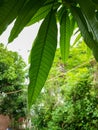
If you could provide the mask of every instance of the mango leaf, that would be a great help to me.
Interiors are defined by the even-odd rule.
[[[1,1],[0,2],[1,2],[0,5],[0,34],[4,33],[3,32],[12,21],[17,17],[18,13],[23,6],[25,2],[25,0],[3,0]]]
[[[53,5],[54,4],[47,4],[49,5],[45,5],[38,10],[37,12],[27,25],[28,26],[29,26],[39,21],[47,16],[51,9]]]
[[[85,20],[86,21],[89,32],[91,32],[93,36],[93,38],[97,43],[98,41],[98,20],[96,20],[95,6],[91,0],[78,0],[81,10],[84,16]]]
[[[71,15],[70,16],[70,35],[72,35],[74,30],[77,26],[75,26],[76,24],[74,17]]]
[[[64,63],[65,63],[67,59],[69,54],[70,42],[70,36],[71,38],[70,31],[70,20],[67,12],[64,12],[61,19],[60,26],[60,47],[62,59]]]
[[[93,52],[95,58],[98,62],[98,46],[96,42],[93,38],[92,34],[88,31],[87,25],[83,15],[80,9],[81,8],[75,7],[73,8],[72,6],[71,11],[76,20],[80,30],[85,42],[87,45]]]
[[[53,61],[56,49],[57,43],[57,30],[56,19],[53,11],[51,12],[50,12],[43,22],[40,28],[37,36],[33,45],[33,47],[31,51],[31,64],[29,72],[30,83],[28,89],[28,104],[29,110],[31,106],[33,102],[34,103],[40,92],[42,88],[43,87],[48,75],[50,69]]]
[[[65,7],[62,6],[58,11],[57,14],[57,19],[60,23],[63,13],[64,15],[65,9]]]
[[[39,0],[41,1],[37,0],[29,0],[27,4],[23,7],[19,14],[17,18],[14,26],[12,30],[8,41],[9,43],[13,41],[18,35],[27,24],[36,13],[43,4],[45,0]]]

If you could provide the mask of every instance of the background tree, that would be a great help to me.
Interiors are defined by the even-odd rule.
[[[61,59],[60,51],[59,48],[56,52],[56,57],[55,57],[53,65],[49,74],[48,79],[40,95],[35,104],[32,108],[32,123],[35,128],[35,129],[42,130],[51,130],[49,129],[56,130],[83,130],[88,130],[86,129],[93,130],[97,130],[98,128],[98,109],[97,92],[95,88],[94,77],[94,66],[93,68],[91,63],[95,61],[89,52],[89,54],[87,54],[89,49],[83,46],[85,46],[83,42],[80,42],[80,44],[77,44],[72,48],[71,49],[68,61],[66,62],[65,67]]]
[[[25,95],[24,89],[26,89],[25,80],[25,73],[26,75],[25,67],[26,65],[22,58],[16,52],[8,51],[7,48],[4,47],[3,44],[0,44],[0,113],[2,114],[6,114],[10,116],[12,118],[17,121],[19,117],[25,117],[26,113],[26,108],[27,110],[26,103],[27,105],[26,99],[24,93]]]

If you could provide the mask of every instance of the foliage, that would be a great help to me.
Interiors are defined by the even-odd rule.
[[[98,4],[97,0],[44,0],[9,0],[11,1],[5,0],[1,0],[0,3],[0,17],[1,15],[0,24],[0,34],[2,34],[9,24],[13,22],[14,19],[16,21],[15,22],[10,34],[8,41],[8,42],[12,42],[19,34],[22,31],[24,27],[31,25],[37,22],[42,20],[42,24],[41,25],[33,46],[31,52],[31,59],[30,76],[30,82],[28,92],[28,106],[29,110],[30,108],[33,102],[34,103],[40,92],[46,80],[53,61],[53,58],[56,51],[57,41],[57,22],[60,26],[60,45],[62,57],[63,62],[65,63],[68,57],[69,52],[70,48],[70,43],[71,37],[75,29],[78,27],[83,37],[85,42],[87,45],[92,51],[96,60],[98,61],[98,28]],[[39,54],[38,55],[39,50],[41,50]],[[41,80],[40,77],[44,77]],[[43,68],[44,66],[44,69],[40,69]],[[52,23],[53,20],[53,25]]]
[[[79,43],[81,44],[76,45],[76,47],[72,48],[70,53],[69,58],[64,67],[61,60],[60,51],[60,50],[57,51],[53,66],[49,75],[48,80],[45,85],[36,103],[32,108],[32,125],[33,123],[35,129],[42,130],[77,130],[75,129],[84,130],[97,130],[98,128],[98,106],[97,95],[98,95],[93,82],[93,73],[94,69],[90,63],[93,60],[91,56],[88,60],[87,53],[87,48],[84,47],[84,43]]]
[[[26,86],[24,85],[25,79],[25,73],[26,73],[24,69],[25,65],[24,61],[22,60],[21,56],[20,56],[15,52],[8,51],[7,48],[4,47],[3,44],[0,44],[0,113],[3,114],[7,114],[13,118],[17,119],[18,117],[25,116],[25,110],[26,104],[25,100],[26,100],[24,96],[22,95],[24,94],[23,90]]]

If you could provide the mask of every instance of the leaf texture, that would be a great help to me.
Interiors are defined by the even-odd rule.
[[[65,63],[68,58],[70,45],[70,36],[71,38],[70,31],[70,20],[67,12],[63,12],[65,13],[62,15],[60,26],[60,47],[62,59],[64,63]]]
[[[37,22],[46,17],[51,10],[51,9],[53,5],[54,4],[47,4],[49,5],[45,5],[38,10],[37,12],[27,25],[28,26],[29,26]]]
[[[98,62],[98,46],[96,42],[93,38],[92,34],[88,31],[87,25],[83,15],[80,9],[81,8],[76,7],[72,8],[74,7],[71,8],[72,13],[74,16],[76,20],[80,30],[85,42],[87,45],[93,52],[95,58]]]
[[[41,1],[37,0],[29,0],[28,2],[22,9],[16,20],[15,24],[12,30],[8,41],[9,43],[13,41],[18,35],[27,24],[36,13],[41,6],[43,5],[44,1],[45,0],[39,0]]]
[[[7,27],[17,16],[20,10],[23,6],[25,4],[25,0],[3,0],[1,1],[0,2],[1,2],[0,5],[0,34],[4,33],[3,32]]]
[[[30,83],[28,89],[28,101],[29,105],[28,103],[29,108],[29,110],[32,104],[33,103],[34,103],[40,92],[42,88],[43,87],[48,75],[50,69],[53,61],[56,49],[57,43],[57,30],[56,19],[54,13],[55,12],[51,12],[45,19],[42,24],[40,28],[37,36],[34,43],[33,47],[31,51],[31,64],[29,73]]]
[[[98,20],[96,18],[95,10],[96,10],[94,5],[92,1],[90,0],[78,0],[81,10],[83,13],[85,20],[86,21],[89,32],[91,32],[93,36],[93,38],[97,43],[98,41]]]

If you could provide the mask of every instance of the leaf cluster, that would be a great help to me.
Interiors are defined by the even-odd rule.
[[[48,76],[49,71],[52,65],[56,50],[57,46],[58,40],[57,41],[58,32],[60,33],[59,44],[63,62],[65,64],[68,57],[69,52],[70,48],[71,38],[74,33],[73,33],[76,28],[79,28],[80,32],[83,37],[86,44],[92,51],[96,60],[98,61],[98,55],[97,57],[98,51],[98,2],[95,0],[42,0],[20,0],[9,0],[11,1],[5,0],[1,0],[0,5],[0,34],[2,34],[11,22],[12,23],[15,19],[15,22],[10,34],[8,41],[9,43],[13,41],[25,27],[26,27],[42,20],[42,23],[39,30],[31,51],[30,69],[29,73],[30,83],[28,89],[28,106],[29,110],[30,108],[35,101],[39,94]],[[57,25],[57,24],[59,24],[59,29]]]
[[[26,100],[24,96],[23,97],[24,93],[23,90],[26,86],[24,85],[25,81],[25,77],[26,71],[24,69],[26,65],[22,58],[16,52],[8,51],[7,48],[5,48],[3,44],[0,44],[0,113],[3,114],[7,114],[16,119],[20,116],[24,116],[25,114],[24,106],[25,108],[26,106]]]

